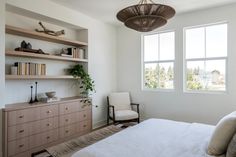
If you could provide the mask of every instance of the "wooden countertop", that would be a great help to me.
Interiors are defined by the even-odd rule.
[[[61,98],[61,100],[59,101],[47,103],[45,102],[41,102],[30,104],[27,102],[21,103],[7,104],[6,103],[5,108],[1,109],[3,110],[3,112],[9,111],[20,110],[25,109],[45,106],[57,104],[68,102],[72,102],[80,100],[90,99],[88,98],[78,97],[78,96],[76,97],[71,97]]]

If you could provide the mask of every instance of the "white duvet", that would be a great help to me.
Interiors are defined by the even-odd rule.
[[[150,119],[139,124],[133,127],[128,128],[105,139],[98,142],[79,151],[72,155],[72,157],[207,157],[206,150],[208,142],[213,130],[214,130],[214,126],[207,125],[195,123],[190,124],[190,123],[177,122],[168,120],[156,119]]]

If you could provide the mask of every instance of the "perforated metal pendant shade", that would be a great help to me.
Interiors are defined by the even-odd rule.
[[[117,19],[124,23],[125,25],[126,26],[137,31],[144,32],[148,32],[153,30],[166,24],[168,19],[172,18],[175,14],[175,10],[171,7],[166,5],[158,4],[156,4],[151,1],[150,2],[152,3],[147,3],[147,0],[141,0],[139,4],[131,6],[128,7],[118,12],[117,17]]]

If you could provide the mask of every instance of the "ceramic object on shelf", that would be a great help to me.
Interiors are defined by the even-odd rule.
[[[23,40],[21,43],[21,48],[26,48],[27,47],[27,43]]]
[[[32,49],[32,46],[29,42],[26,46],[26,49]]]
[[[50,92],[47,92],[45,93],[48,98],[54,98],[56,96],[56,92],[54,91]]]

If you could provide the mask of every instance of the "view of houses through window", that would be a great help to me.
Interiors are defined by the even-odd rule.
[[[219,25],[214,25],[203,27],[185,29],[185,75],[186,73],[185,89],[189,91],[226,91],[226,76],[227,54],[227,24],[217,24]]]
[[[195,27],[187,28],[184,29],[184,77],[184,86],[186,91],[226,91],[227,51],[227,22],[219,24]],[[143,36],[143,89],[174,89],[174,73],[175,51],[175,32],[162,32],[164,33],[149,34]]]

